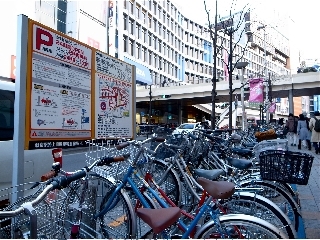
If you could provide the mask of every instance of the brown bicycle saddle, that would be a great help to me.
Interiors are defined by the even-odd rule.
[[[223,181],[212,181],[208,179],[201,177],[199,177],[197,181],[202,186],[204,190],[214,198],[217,199],[226,199],[230,197],[234,194],[235,190],[235,186],[234,183]]]
[[[176,207],[170,207],[168,208],[155,209],[143,208],[138,208],[136,212],[138,217],[139,217],[153,229],[153,232],[157,234],[161,232],[176,222],[179,218],[181,214],[180,212],[180,208]]]

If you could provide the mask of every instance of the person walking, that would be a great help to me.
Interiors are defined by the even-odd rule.
[[[286,127],[288,127],[288,132],[287,136],[289,145],[291,142],[291,146],[296,146],[297,140],[296,129],[297,131],[297,121],[296,121],[294,116],[291,112],[288,117],[288,119],[286,123]]]
[[[320,128],[319,130],[320,124],[320,115],[319,111],[315,111],[314,113],[314,117],[310,119],[309,127],[312,132],[311,138],[311,142],[312,142],[315,149],[315,153],[318,154],[319,154],[320,148],[319,144],[320,140]]]
[[[300,114],[297,126],[297,133],[299,137],[298,149],[301,150],[301,144],[304,139],[307,143],[308,149],[311,150],[311,144],[309,136],[309,129],[308,123],[303,114]]]

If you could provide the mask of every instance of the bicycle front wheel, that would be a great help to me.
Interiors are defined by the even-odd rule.
[[[110,209],[104,215],[100,217],[100,230],[104,238],[113,239],[132,239],[136,237],[136,220],[133,208],[128,195],[124,190],[119,191],[115,198],[111,199],[112,194],[116,187],[112,186],[101,202],[100,211],[104,209],[109,200],[112,201]]]
[[[214,221],[210,221],[200,228],[195,237],[195,238],[200,239],[218,238],[245,239],[285,239],[287,238],[280,229],[278,229],[273,225],[263,220],[256,217],[243,214],[227,214],[219,217],[220,223],[218,226]]]

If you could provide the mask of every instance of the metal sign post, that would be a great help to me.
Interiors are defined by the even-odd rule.
[[[27,67],[27,56],[28,34],[28,17],[24,15],[18,15],[17,20],[17,31],[18,29],[17,36],[16,61],[17,66],[16,67],[15,95],[14,109],[14,117],[13,154],[13,163],[12,182],[12,186],[16,186],[24,182],[24,153],[25,135],[26,103],[26,89]],[[12,202],[15,202],[24,192],[16,192],[20,189],[13,187]]]

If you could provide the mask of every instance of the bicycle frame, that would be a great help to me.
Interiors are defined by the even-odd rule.
[[[114,207],[113,203],[118,193],[123,190],[127,183],[130,185],[133,191],[138,199],[141,203],[144,208],[150,208],[150,207],[144,196],[142,194],[140,189],[136,185],[131,177],[133,173],[138,179],[142,181],[148,191],[148,193],[152,195],[163,208],[168,208],[169,206],[159,195],[141,176],[138,172],[135,166],[131,165],[129,168],[122,181],[117,185],[110,198],[106,204],[104,209],[94,216],[94,220],[102,216],[108,212],[108,211]],[[183,222],[181,218],[178,221],[178,223],[184,232],[181,238],[187,238],[192,232],[195,228],[198,222],[207,210],[211,209],[212,199],[211,195],[204,203],[192,221],[187,225]],[[137,160],[143,150],[140,150],[136,158]],[[215,220],[218,213],[215,213]]]

